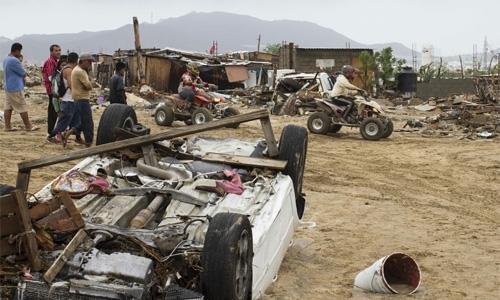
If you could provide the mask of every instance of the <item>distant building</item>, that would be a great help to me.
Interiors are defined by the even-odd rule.
[[[433,45],[423,45],[422,48],[422,66],[427,65],[434,62],[434,50]]]

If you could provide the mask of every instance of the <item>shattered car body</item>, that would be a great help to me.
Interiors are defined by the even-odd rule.
[[[329,74],[325,72],[320,72],[316,73],[290,73],[278,78],[275,90],[273,94],[273,100],[275,104],[273,111],[277,112],[288,98],[293,94],[302,89],[307,89],[318,93],[318,97],[331,98],[331,94],[334,84]]]
[[[105,177],[110,186],[105,192],[91,193],[73,200],[85,221],[85,227],[74,236],[73,240],[81,234],[83,240],[72,254],[64,258],[64,264],[52,281],[44,278],[46,282],[34,280],[19,280],[18,299],[141,299],[258,299],[276,278],[278,270],[303,215],[305,202],[302,196],[302,179],[307,149],[307,130],[301,126],[289,125],[284,128],[277,146],[267,131],[265,139],[249,142],[232,139],[214,139],[194,137],[182,143],[171,140],[157,142],[161,137],[139,137],[98,146],[94,148],[123,149],[126,141],[131,145],[155,145],[157,162],[151,162],[147,155],[134,159],[132,154],[126,159],[109,151],[104,155],[92,155],[79,163],[71,170]],[[28,200],[45,203],[55,197],[53,181]],[[53,267],[62,255],[60,251],[44,251],[44,260]],[[222,127],[231,123],[229,119],[201,125],[210,128]],[[267,157],[278,146],[277,160]],[[269,127],[268,119],[259,117]]]

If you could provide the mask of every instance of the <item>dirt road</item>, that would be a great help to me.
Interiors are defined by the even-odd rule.
[[[339,133],[326,136],[310,135],[304,183],[307,205],[304,218],[305,226],[296,232],[294,243],[290,248],[281,267],[277,280],[262,299],[388,299],[389,295],[366,293],[352,289],[355,276],[380,258],[395,252],[402,252],[414,258],[421,268],[421,285],[411,299],[500,299],[500,139],[458,139],[459,133],[427,135],[417,132],[400,132],[406,118],[420,114],[409,110],[395,110],[391,114],[396,130],[388,139],[372,142],[363,140],[356,129],[342,128]],[[46,142],[45,129],[46,102],[41,97],[33,96],[30,102],[30,114],[32,121],[43,129],[36,132],[3,132],[3,122],[0,126],[1,183],[15,185],[18,162],[67,152],[81,147],[72,142],[67,149]],[[77,161],[34,170],[28,191],[33,193],[76,163]],[[243,124],[237,129],[221,129],[203,134],[208,136],[231,137],[254,140],[261,137],[261,126],[257,121]],[[277,140],[284,125],[291,123],[306,126],[307,117],[272,117],[272,123]],[[151,115],[154,111],[137,108],[138,121],[150,128],[153,134],[169,128],[156,126]],[[94,111],[96,129],[103,108]],[[14,125],[20,128],[20,119],[17,114],[13,119]],[[5,95],[1,90],[0,101],[2,111]],[[184,123],[174,122],[175,127]],[[239,108],[243,114],[247,108]]]

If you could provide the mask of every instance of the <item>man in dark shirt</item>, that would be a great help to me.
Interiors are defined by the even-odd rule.
[[[115,67],[115,74],[111,78],[109,87],[110,91],[109,98],[110,103],[115,103],[126,104],[126,96],[124,86],[124,77],[126,66],[124,62],[118,62]]]

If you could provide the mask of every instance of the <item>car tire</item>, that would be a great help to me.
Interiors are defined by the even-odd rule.
[[[382,136],[384,132],[385,128],[382,122],[379,118],[373,117],[368,117],[370,118],[365,118],[362,122],[360,128],[360,132],[363,138],[367,140],[373,140],[371,141],[379,140]]]
[[[115,103],[108,106],[104,111],[100,119],[98,127],[96,141],[96,145],[100,145],[110,143],[116,141],[116,138],[113,131],[115,127],[119,127],[124,129],[131,130],[136,123],[137,125],[137,117],[134,109],[130,106],[123,104],[119,104]]]
[[[172,108],[164,105],[157,108],[154,115],[156,124],[160,126],[169,126],[173,123],[174,119],[174,113]]]
[[[12,191],[16,189],[14,186],[4,184],[0,184],[0,196],[9,195]]]
[[[239,115],[240,113],[237,109],[230,107],[229,107],[224,110],[224,112],[222,118],[226,118],[227,117]],[[225,126],[228,128],[233,128],[235,129],[239,127],[241,125],[238,123],[236,124]]]
[[[211,220],[206,234],[201,262],[202,266],[201,281],[202,291],[207,299],[223,299],[248,300],[252,299],[253,253],[253,240],[251,224],[247,216],[235,213],[218,213]]]
[[[302,191],[303,177],[305,166],[307,152],[308,138],[308,132],[304,127],[296,125],[291,124],[284,126],[279,142],[279,160],[284,160],[288,162],[282,173],[291,177],[294,187],[297,209],[300,220],[304,212],[305,205],[305,201],[302,195]]]
[[[387,138],[393,133],[394,127],[393,121],[390,119],[389,118],[385,127],[385,129],[381,137],[382,138]]]
[[[328,133],[331,127],[331,121],[330,117],[323,112],[317,112],[315,113],[314,113],[308,118],[307,127],[310,132],[314,134],[323,134],[323,135]]]
[[[213,120],[213,116],[211,112],[206,108],[202,107],[198,107],[193,111],[191,119],[192,120],[192,124],[202,124],[210,122]]]

